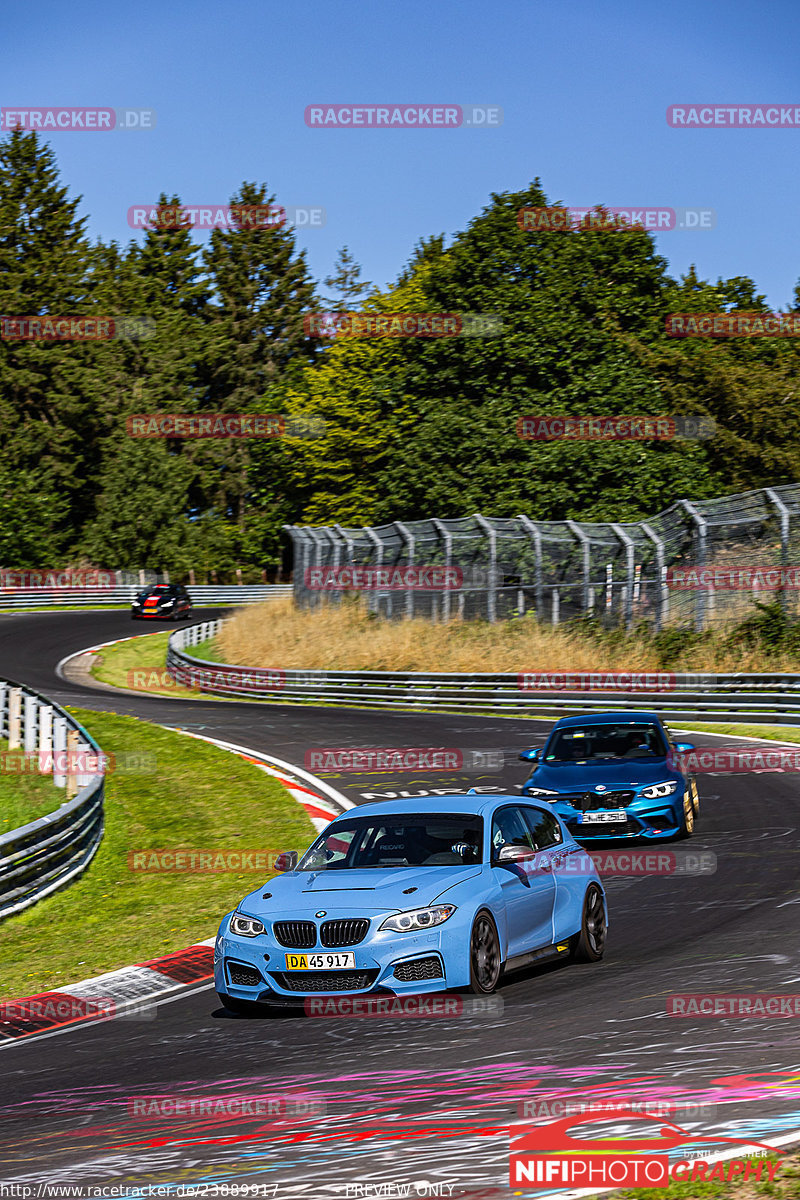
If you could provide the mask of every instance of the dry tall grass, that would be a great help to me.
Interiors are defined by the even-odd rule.
[[[423,619],[392,621],[372,619],[358,602],[324,605],[317,611],[298,611],[289,597],[242,609],[225,624],[217,642],[222,660],[232,664],[281,669],[435,671],[446,672],[512,672],[538,670],[654,670],[662,666],[653,643],[631,637],[614,644],[607,638],[592,638],[569,628],[537,625],[532,619],[495,623],[453,621],[433,624]],[[719,637],[692,649],[669,666],[675,671],[797,671],[800,667],[797,656],[771,654],[767,662],[763,651],[723,647]]]

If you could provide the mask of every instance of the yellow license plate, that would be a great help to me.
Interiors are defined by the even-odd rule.
[[[286,970],[323,970],[355,968],[355,952],[324,952],[321,953],[286,954]]]

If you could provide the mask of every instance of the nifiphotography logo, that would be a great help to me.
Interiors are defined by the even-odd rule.
[[[773,1182],[781,1164],[764,1160],[763,1154],[782,1154],[776,1148],[759,1142],[719,1135],[702,1136],[658,1116],[632,1111],[630,1105],[623,1105],[600,1114],[571,1114],[554,1122],[530,1127],[511,1139],[510,1182],[511,1188],[552,1189],[553,1185],[580,1188],[644,1188],[667,1187],[672,1182],[730,1182],[737,1179]],[[653,1136],[627,1138],[607,1135],[599,1138],[572,1137],[570,1127],[612,1122],[630,1125],[639,1121],[650,1121]],[[729,1158],[713,1163],[706,1159],[698,1161],[700,1152],[694,1148],[700,1143],[714,1145],[721,1154],[726,1145],[756,1148],[762,1158],[753,1163],[746,1158]],[[681,1147],[690,1147],[685,1156],[670,1161],[668,1152]]]

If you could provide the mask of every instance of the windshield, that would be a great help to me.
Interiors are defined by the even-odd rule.
[[[410,814],[399,816],[388,815],[382,818],[358,818],[338,823],[320,836],[299,863],[296,869],[312,871],[343,869],[444,866],[461,867],[481,862],[483,825],[482,818],[473,814]]]
[[[666,756],[667,750],[660,728],[652,723],[626,723],[599,725],[575,726],[556,731],[547,745],[543,758],[544,762],[583,762],[622,759],[649,759]]]

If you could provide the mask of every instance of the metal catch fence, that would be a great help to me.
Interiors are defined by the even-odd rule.
[[[647,522],[597,523],[475,516],[457,519],[432,519],[362,528],[285,526],[294,548],[294,598],[301,608],[318,604],[324,596],[338,600],[355,586],[351,568],[375,568],[364,590],[371,610],[384,617],[419,616],[442,621],[454,616],[492,621],[534,613],[539,620],[556,624],[571,617],[592,616],[608,626],[647,623],[656,629],[689,624],[699,630],[741,618],[752,609],[753,600],[768,601],[779,595],[785,608],[797,613],[800,590],[800,485],[792,484],[702,501],[679,500]],[[446,568],[450,587],[420,582],[420,567]],[[362,587],[368,573],[361,570]]]

